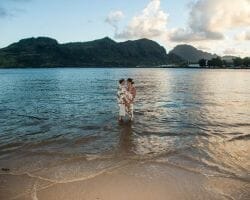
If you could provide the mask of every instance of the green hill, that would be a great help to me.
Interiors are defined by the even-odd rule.
[[[185,45],[177,45],[174,49],[169,52],[172,53],[178,56],[187,61],[188,61],[195,63],[199,63],[197,62],[201,59],[205,59],[209,60],[217,57],[217,55],[209,53],[199,50],[194,47],[193,46],[184,44]]]
[[[181,58],[173,54],[168,55],[163,47],[151,40],[143,39],[132,41],[120,42],[116,42],[107,37],[101,39],[88,42],[79,42],[60,44],[54,39],[43,37],[36,38],[31,38],[23,39],[16,43],[14,43],[7,47],[0,49],[0,67],[78,67],[98,66],[102,67],[109,66],[124,67],[145,66],[154,66],[182,62]]]

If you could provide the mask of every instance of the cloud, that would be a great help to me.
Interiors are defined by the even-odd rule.
[[[230,55],[237,56],[246,54],[246,52],[240,50],[235,48],[228,48],[224,50],[223,53],[225,55]]]
[[[127,26],[125,26],[120,32],[117,25],[123,15],[121,11],[117,11],[110,13],[106,20],[111,25],[115,28],[115,38],[120,39],[133,39],[142,38],[161,39],[162,41],[177,42],[186,42],[190,43],[195,42],[205,42],[213,40],[222,41],[226,39],[227,32],[231,30],[248,26],[250,27],[250,0],[196,0],[189,4],[188,9],[190,9],[187,26],[183,28],[177,28],[167,29],[169,15],[161,9],[161,0],[150,0],[147,6],[139,13],[131,19]],[[249,38],[247,33],[246,38]]]
[[[112,26],[114,27],[116,33],[118,30],[118,24],[124,17],[124,15],[122,11],[118,10],[116,11],[111,11],[107,17],[106,16],[105,22],[106,22]]]
[[[224,39],[224,35],[221,33],[217,32],[213,32],[209,30],[202,30],[200,31],[194,30],[190,28],[177,28],[179,29],[174,29],[169,33],[170,39],[171,41],[178,42],[188,42],[197,41],[214,40],[219,40]]]
[[[234,55],[238,53],[236,49],[232,48],[227,48],[229,49],[226,49],[222,52],[226,55]]]
[[[170,40],[178,42],[183,41],[191,41],[214,40],[220,40],[224,39],[225,32],[231,29],[242,27],[250,26],[250,0],[199,0],[190,4],[190,10],[188,22],[188,26],[184,29],[182,28],[174,29],[170,34]]]
[[[244,41],[249,40],[250,42],[250,30],[246,31],[244,31],[240,33],[235,36],[235,39],[239,41]]]
[[[120,32],[116,32],[115,34],[115,38],[122,39],[128,39],[147,38],[153,38],[158,37],[162,35],[166,32],[166,27],[168,19],[168,14],[161,9],[160,5],[161,1],[159,0],[151,0],[147,6],[142,10],[142,12],[132,18],[132,19],[126,27]]]
[[[14,8],[10,9],[6,8],[7,6],[5,5],[4,7],[4,4],[2,4],[3,2],[0,2],[0,18],[11,17],[15,16],[16,13],[19,13],[25,11],[22,9]],[[6,1],[3,3],[11,2],[16,3],[14,4],[19,3],[24,3],[32,1],[33,0],[4,0]]]

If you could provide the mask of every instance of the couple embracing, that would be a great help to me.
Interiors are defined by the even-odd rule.
[[[136,94],[136,89],[134,85],[133,79],[129,78],[128,78],[126,82],[125,79],[120,79],[117,93],[117,99],[119,107],[119,121],[122,122],[124,117],[127,115],[128,115],[130,121],[132,121],[134,116],[133,117],[134,105],[134,101]]]

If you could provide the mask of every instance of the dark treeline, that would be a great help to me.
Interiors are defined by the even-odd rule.
[[[132,41],[120,42],[116,42],[107,37],[97,40],[86,42],[76,42],[60,44],[54,38],[41,37],[36,38],[31,38],[23,39],[16,43],[14,43],[5,48],[0,49],[0,68],[23,67],[87,67],[92,66],[96,67],[100,66],[107,67],[125,67],[148,66],[157,66],[172,63],[181,63],[182,59],[178,56],[173,54],[167,54],[165,49],[157,43],[151,40],[145,39],[141,39]]]
[[[199,65],[202,67],[222,67],[220,68],[227,67],[235,67],[250,68],[250,57],[241,58],[239,57],[233,58],[232,61],[224,60],[220,57],[215,57],[217,58],[213,58],[210,60],[203,59],[199,60]]]

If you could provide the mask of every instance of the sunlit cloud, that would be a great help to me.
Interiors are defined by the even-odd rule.
[[[173,41],[190,41],[213,40],[223,40],[227,31],[236,28],[250,26],[250,1],[248,0],[199,0],[190,4],[190,10],[188,22],[188,26],[185,28],[176,28],[171,34],[170,39]]]
[[[234,55],[235,56],[236,55],[240,55],[246,53],[235,48],[228,48],[226,49],[225,49],[223,53],[226,55]]]
[[[250,41],[250,30],[246,31],[244,31],[240,33],[235,36],[235,39],[239,41],[248,41],[246,40]]]
[[[168,14],[162,10],[160,6],[161,2],[160,0],[151,0],[147,6],[142,10],[142,12],[132,18],[132,19],[126,27],[121,31],[115,34],[115,38],[124,39],[128,39],[147,38],[153,38],[158,37],[165,34],[164,33],[168,30],[166,30],[166,26],[168,21]]]

